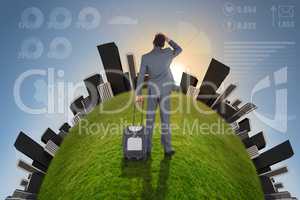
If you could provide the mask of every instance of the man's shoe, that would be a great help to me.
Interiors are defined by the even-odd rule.
[[[176,151],[172,150],[168,152],[165,152],[165,156],[170,157],[174,155],[176,153],[174,152]]]

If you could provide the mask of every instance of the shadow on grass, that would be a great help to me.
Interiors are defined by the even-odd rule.
[[[156,188],[153,188],[152,177],[152,169],[151,171],[152,164],[152,160],[150,157],[148,160],[144,161],[134,161],[122,159],[121,162],[122,177],[129,178],[127,179],[136,178],[142,180],[143,184],[142,183],[143,186],[141,194],[141,199],[145,200],[156,199],[161,200],[165,199],[168,189],[167,183],[169,176],[169,171],[171,159],[171,157],[166,157],[160,161],[160,165],[159,176],[157,186]]]

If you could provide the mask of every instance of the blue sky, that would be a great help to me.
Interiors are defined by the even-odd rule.
[[[297,81],[299,74],[299,60],[296,53],[299,49],[299,29],[296,23],[298,5],[298,1],[217,1],[189,0],[184,2],[179,0],[165,1],[60,1],[1,1],[0,34],[0,40],[1,100],[2,107],[0,141],[1,182],[0,193],[1,198],[11,194],[25,174],[16,167],[17,158],[23,157],[14,149],[13,144],[20,129],[38,141],[45,128],[50,127],[55,131],[68,117],[69,109],[65,108],[63,113],[42,114],[36,115],[27,113],[21,110],[15,102],[14,91],[15,82],[22,73],[34,69],[47,71],[52,68],[55,73],[54,84],[65,83],[82,84],[81,80],[95,72],[103,72],[102,64],[95,45],[115,40],[119,48],[124,69],[127,70],[125,55],[129,52],[134,53],[139,64],[139,57],[146,51],[151,49],[152,36],[157,32],[164,32],[184,47],[184,53],[174,62],[179,63],[176,72],[187,71],[195,75],[201,80],[210,59],[214,57],[227,64],[231,67],[231,73],[224,85],[233,82],[238,83],[238,87],[231,99],[237,97],[246,102],[251,100],[251,93],[260,80],[269,77],[271,85],[253,95],[253,101],[259,108],[257,113],[271,118],[276,115],[276,104],[283,99],[276,100],[276,91],[287,91],[287,105],[280,106],[287,106],[287,130],[282,131],[275,127],[276,121],[272,124],[258,118],[256,114],[251,114],[252,134],[264,130],[269,148],[289,138],[295,152],[295,156],[279,165],[288,165],[290,172],[278,179],[284,183],[286,189],[296,196],[300,197],[298,189],[299,185],[300,161],[299,151],[300,137],[298,133],[299,125],[297,121],[299,117]],[[44,76],[33,76],[26,80],[21,86],[21,96],[25,104],[35,108],[43,107],[47,101],[46,94],[43,88],[43,83],[48,79]],[[43,23],[37,29],[28,29],[20,27],[21,17],[25,10],[33,7],[38,8],[44,17]],[[30,38],[34,38],[42,43],[43,49],[42,54],[36,59],[20,59],[21,45]],[[94,8],[100,16],[99,23],[89,29],[78,28],[78,19],[82,10],[88,7]],[[48,28],[51,18],[57,7],[64,7],[71,16],[71,21],[68,27],[62,29]],[[71,44],[70,54],[65,59],[56,59],[47,56],[51,49],[51,45],[58,38],[63,38]],[[245,44],[248,50],[252,48],[263,51],[257,56],[263,59],[254,63],[246,53],[247,60],[239,55],[232,42],[241,46]],[[275,85],[274,73],[287,67],[287,79],[283,84]],[[295,13],[279,13],[284,6],[291,6]],[[75,94],[87,94],[82,87],[76,90]],[[65,72],[62,77],[58,76],[59,70]],[[278,124],[285,123],[279,120]]]

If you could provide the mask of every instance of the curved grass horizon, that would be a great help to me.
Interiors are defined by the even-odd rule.
[[[83,119],[79,124],[72,128],[52,162],[44,180],[37,199],[44,200],[109,199],[196,199],[251,199],[255,200],[264,199],[264,197],[255,168],[239,138],[233,132],[229,125],[222,120],[218,114],[205,115],[192,107],[189,114],[184,111],[188,104],[193,101],[190,97],[177,93],[181,98],[182,103],[176,98],[172,98],[170,106],[174,108],[180,105],[184,107],[171,115],[171,123],[177,126],[172,129],[172,141],[176,154],[170,159],[164,157],[163,149],[160,143],[160,120],[158,114],[156,118],[156,126],[153,133],[153,147],[152,158],[145,161],[127,161],[123,160],[121,140],[124,127],[131,122],[132,107],[127,108],[118,113],[113,114],[96,112],[100,109],[96,108]],[[123,93],[102,104],[106,110],[118,109],[128,103],[131,93]],[[221,125],[223,131],[216,129],[214,134],[209,133],[202,128],[193,129],[192,126],[203,125],[208,128],[217,123]],[[204,110],[211,110],[207,106],[197,101],[197,106]],[[112,131],[112,124],[116,125]],[[176,97],[174,92],[171,97]]]

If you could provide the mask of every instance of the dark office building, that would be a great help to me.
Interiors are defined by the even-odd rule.
[[[233,107],[238,108],[238,106],[243,102],[241,100],[237,99],[232,103],[232,105]]]
[[[222,117],[228,122],[229,119],[239,111],[237,109],[233,107],[229,104],[225,102],[225,103],[222,104],[223,107],[220,110],[220,107],[217,111],[220,115]]]
[[[43,134],[41,138],[41,141],[46,144],[48,144],[46,143],[50,140],[58,146],[60,146],[63,140],[62,137],[61,137],[55,133],[52,129],[48,128],[47,128],[45,132]]]
[[[267,151],[266,151],[259,155],[259,157],[255,158],[253,161],[259,174],[269,171],[270,167],[271,166],[277,163],[287,159],[291,157],[294,153],[290,143],[288,140],[278,145]]]
[[[24,133],[22,132],[20,132],[16,140],[14,145],[16,149],[24,154],[33,160],[33,166],[37,167],[37,168],[43,170],[41,171],[46,171],[46,170],[48,167],[52,158],[52,157],[45,152],[44,151],[43,147],[41,146]]]
[[[84,99],[83,96],[80,96],[71,103],[70,108],[73,114],[75,115],[80,112],[81,113],[85,112],[84,111],[84,108],[83,103],[82,103]]]
[[[21,200],[25,199],[28,200],[26,199],[30,200],[28,199],[32,200],[36,200],[37,198],[37,194],[32,193],[22,190],[16,189],[13,194],[13,195],[6,198],[6,200]]]
[[[260,179],[261,184],[264,194],[270,194],[275,193],[275,189],[273,184],[271,178],[270,178],[266,176],[261,176],[259,177]]]
[[[115,43],[111,42],[113,43],[108,43],[101,45],[97,46],[103,65],[106,74],[107,80],[111,85],[112,90],[114,95],[127,91],[124,82],[124,77],[119,52],[117,47]]]
[[[259,150],[260,150],[266,147],[266,143],[265,138],[263,132],[260,132],[251,137],[246,138],[243,140],[242,141],[244,144],[246,148],[250,148],[252,146],[256,145],[258,149]]]
[[[243,132],[245,131],[250,132],[251,130],[250,124],[250,120],[247,118],[246,118],[242,120],[238,123],[239,127],[238,131],[236,132]]]
[[[20,183],[20,186],[24,187],[25,188],[26,188],[29,182],[28,180],[24,179],[22,179]]]
[[[103,81],[101,74],[96,74],[84,79],[84,82],[87,89],[89,95],[88,98],[88,102],[94,105],[89,105],[91,106],[95,106],[99,104],[101,100],[100,99],[100,98],[97,87],[104,82]]]
[[[95,98],[93,99],[92,97],[88,96],[89,97],[86,97],[82,100],[82,104],[84,109],[84,113],[88,113],[94,109],[97,104],[97,102],[99,99],[100,98],[96,99]]]
[[[63,132],[68,133],[70,128],[72,127],[70,126],[67,122],[63,124],[59,129],[59,130]]]
[[[217,97],[216,91],[220,86],[229,73],[230,69],[229,67],[218,61],[214,59],[212,59],[207,71],[205,75],[202,83],[200,87],[200,91],[198,96],[197,99],[203,102],[209,106],[211,106],[214,101]]]
[[[127,57],[128,65],[129,69],[130,77],[131,82],[134,89],[136,88],[137,77],[136,74],[136,70],[135,65],[136,67],[134,56],[133,54],[128,54]]]
[[[43,174],[39,172],[36,172],[32,173],[27,189],[28,192],[37,194],[39,191],[42,184],[43,178],[44,178],[44,174]]]
[[[40,170],[28,163],[22,160],[19,160],[17,164],[17,166],[21,169],[25,170],[27,172],[31,173],[36,172],[40,172]]]
[[[60,132],[58,134],[61,138],[65,138],[67,135],[69,131],[69,130],[71,127],[68,123],[64,123],[59,129]]]
[[[198,80],[197,78],[191,75],[184,72],[183,71],[181,80],[180,84],[181,90],[184,94],[186,94],[189,86],[193,86],[196,87]]]
[[[256,109],[257,109],[257,106],[255,104],[251,103],[247,103],[240,108],[236,108],[231,105],[227,103],[225,103],[225,113],[220,113],[220,115],[227,121],[225,122],[231,123],[235,122],[243,116],[247,114]]]
[[[124,83],[126,90],[127,91],[131,90],[131,88],[130,77],[129,72],[125,72],[124,75]]]
[[[223,104],[230,104],[230,103],[226,98],[235,90],[237,86],[233,84],[231,84],[219,95],[220,94],[216,94],[217,97],[215,101],[212,103],[211,108],[215,110],[219,113],[226,112],[225,107],[227,107]]]
[[[44,166],[44,165],[37,161],[33,160],[32,165],[34,167],[42,171],[43,172],[47,172],[48,166]],[[48,158],[50,156],[50,159],[54,158],[52,156],[45,152],[44,155],[45,153]]]

